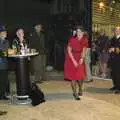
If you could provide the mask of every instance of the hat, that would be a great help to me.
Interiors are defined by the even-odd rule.
[[[0,32],[6,31],[5,26],[1,25],[0,26]]]

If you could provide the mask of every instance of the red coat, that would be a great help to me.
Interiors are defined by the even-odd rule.
[[[65,56],[64,71],[64,78],[68,80],[83,80],[85,77],[85,67],[84,63],[79,65],[78,67],[75,67],[67,51]],[[80,39],[82,40],[77,40],[77,38],[72,37],[68,42],[68,47],[69,45],[72,49],[72,53],[74,57],[74,58],[77,62],[78,64],[81,57],[83,50],[84,47],[85,49],[88,45],[88,40],[86,36],[85,35]]]

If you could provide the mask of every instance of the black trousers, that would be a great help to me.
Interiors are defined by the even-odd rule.
[[[0,70],[0,96],[4,96],[6,92],[10,91],[7,89],[9,89],[8,86],[9,82],[8,84],[8,71],[6,70]]]
[[[111,73],[113,84],[114,87],[118,90],[120,90],[120,56],[118,55],[116,55],[110,58],[111,67],[111,71],[112,69]]]

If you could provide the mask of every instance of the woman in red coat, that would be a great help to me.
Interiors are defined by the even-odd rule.
[[[71,82],[72,89],[73,91],[73,95],[76,100],[80,100],[79,96],[83,95],[82,94],[82,87],[83,81],[85,77],[85,71],[84,60],[85,52],[85,48],[87,48],[88,44],[88,40],[86,35],[84,33],[81,27],[79,25],[76,30],[76,35],[75,37],[71,37],[69,41],[68,42],[67,50],[65,59],[64,68],[64,77],[66,80],[70,80]],[[77,84],[79,88],[79,89],[78,93],[77,91]]]

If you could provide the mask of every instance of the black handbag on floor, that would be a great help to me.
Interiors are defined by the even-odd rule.
[[[45,102],[45,99],[44,94],[40,89],[40,87],[39,89],[37,85],[33,83],[30,91],[29,96],[30,97],[32,101],[32,105],[35,106],[40,104],[41,103]]]

